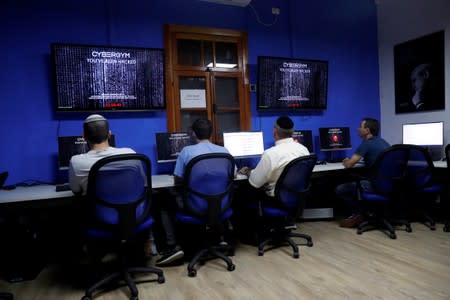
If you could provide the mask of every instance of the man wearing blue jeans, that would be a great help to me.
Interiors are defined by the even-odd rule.
[[[210,153],[229,153],[227,149],[221,146],[211,143],[209,139],[210,139],[212,132],[212,121],[205,119],[198,119],[193,123],[192,128],[193,134],[197,142],[195,145],[185,146],[180,153],[177,159],[174,172],[175,183],[179,185],[183,182],[183,180],[185,169],[190,160],[199,155]],[[173,195],[175,199],[174,203],[165,203],[165,206],[161,208],[160,218],[164,233],[164,249],[160,252],[161,256],[155,263],[156,266],[161,267],[172,265],[182,262],[182,258],[184,257],[184,251],[178,246],[174,223],[174,215],[176,210],[182,208],[183,204],[179,196]]]
[[[378,136],[380,126],[378,120],[371,118],[364,118],[361,122],[358,131],[359,135],[363,141],[358,147],[352,157],[343,159],[343,164],[345,168],[352,168],[359,162],[363,160],[365,167],[370,168],[375,162],[377,157],[382,151],[390,146],[385,140]],[[340,226],[350,228],[357,226],[363,219],[362,210],[356,196],[357,190],[357,182],[349,182],[337,186],[336,191],[337,196],[342,200],[345,207],[352,212],[350,216],[340,222]],[[367,191],[372,190],[372,185],[370,181],[366,180],[362,180],[360,183],[361,188]]]

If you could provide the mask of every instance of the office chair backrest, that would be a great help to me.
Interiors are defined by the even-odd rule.
[[[406,179],[406,169],[409,157],[409,149],[408,145],[394,145],[382,151],[377,157],[376,161],[369,171],[369,176],[377,192],[378,193],[387,195],[393,193],[395,188],[404,183]]]
[[[407,167],[407,176],[410,183],[417,189],[427,186],[430,182],[432,178],[434,166],[433,162],[429,153],[426,148],[415,145],[407,145],[409,148],[409,159]]]
[[[232,199],[232,190],[233,186],[235,162],[233,157],[229,154],[225,153],[211,153],[197,156],[190,161],[186,167],[184,179],[184,203],[189,212],[195,215],[203,217],[206,216],[210,225],[218,223],[221,212],[222,213],[230,207]]]
[[[88,179],[87,202],[90,209],[90,220],[97,226],[113,231],[119,231],[124,235],[129,234],[135,231],[136,227],[147,219],[150,213],[151,189],[151,164],[149,159],[145,155],[139,154],[122,154],[106,157],[101,159],[94,164],[90,170]]]
[[[309,190],[310,186],[310,178],[317,159],[316,155],[310,155],[297,158],[288,163],[283,170],[275,186],[275,196],[285,208],[291,208],[298,207],[301,195]]]

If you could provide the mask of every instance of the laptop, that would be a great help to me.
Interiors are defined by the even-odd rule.
[[[0,173],[0,189],[2,188],[8,176],[8,172],[4,172]]]

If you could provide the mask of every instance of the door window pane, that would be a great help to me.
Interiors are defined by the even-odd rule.
[[[218,112],[220,113],[216,113],[217,129],[217,133],[220,140],[222,140],[224,131],[228,132],[241,131],[240,127],[240,123],[239,112]]]
[[[182,110],[180,118],[181,124],[181,131],[186,132],[190,132],[191,128],[192,125],[194,121],[200,118],[207,119],[207,113],[206,111],[202,112],[196,112],[198,111],[193,112],[183,111]]]
[[[238,66],[237,43],[232,43],[216,42],[216,67],[225,68],[231,68],[236,69]]]
[[[239,106],[238,91],[238,78],[222,77],[215,77],[215,94],[216,104],[220,106],[230,106],[235,107]]]
[[[201,41],[196,40],[177,39],[177,51],[178,65],[193,66],[201,66]]]

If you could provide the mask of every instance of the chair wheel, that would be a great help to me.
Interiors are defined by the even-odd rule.
[[[160,277],[159,275],[157,280],[159,284],[161,284],[165,282],[165,278],[162,274]]]
[[[235,269],[235,265],[234,264],[230,264],[227,268],[228,271],[234,271]]]
[[[358,229],[357,232],[358,235],[360,235],[364,232],[360,229]]]
[[[435,225],[431,225],[430,228],[430,230],[434,231],[435,229],[436,231],[436,226]]]
[[[298,259],[300,255],[298,254],[300,253],[294,253],[293,256],[293,258]]]
[[[196,277],[197,272],[196,271],[195,269],[191,269],[193,270],[188,270],[188,276],[191,277]]]
[[[262,250],[258,250],[258,256],[263,256],[264,255],[264,251]]]
[[[86,296],[86,295],[82,297],[81,300],[91,300],[91,297],[90,296]]]
[[[313,246],[313,242],[312,241],[308,241],[307,244],[308,247],[312,247]]]
[[[138,300],[139,299],[137,295],[135,296],[130,296],[130,300]]]
[[[394,233],[390,233],[389,236],[391,239],[396,239],[396,234]]]
[[[407,227],[406,227],[405,231],[408,232],[412,232],[412,228],[409,226]],[[433,230],[435,229],[430,229]]]
[[[444,226],[443,231],[446,232],[450,232],[450,226]]]

